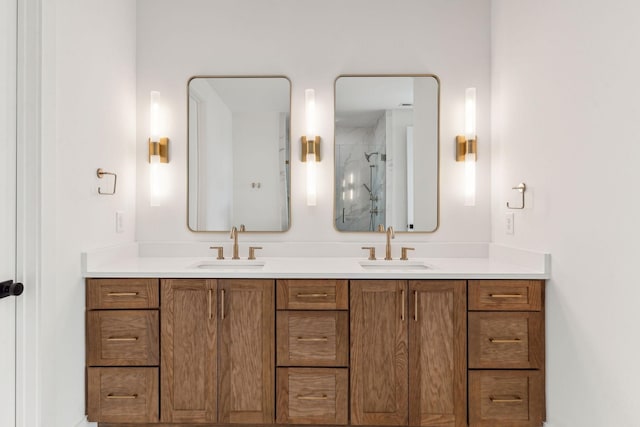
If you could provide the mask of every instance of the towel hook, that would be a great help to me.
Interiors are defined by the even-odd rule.
[[[116,192],[117,178],[117,174],[110,172],[105,171],[101,168],[99,168],[96,173],[98,177],[100,179],[104,177],[104,175],[110,175],[114,176],[113,187],[113,191],[111,192],[103,192],[99,186],[98,189],[98,194],[103,195],[114,195]]]
[[[517,187],[512,187],[513,190],[517,190],[521,195],[521,206],[519,207],[514,207],[510,206],[509,202],[506,203],[508,209],[524,209],[525,205],[525,198],[524,194],[526,190],[526,185],[523,181],[516,186]]]

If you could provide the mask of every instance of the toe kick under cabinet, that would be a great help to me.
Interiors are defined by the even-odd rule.
[[[544,366],[544,280],[385,280],[311,279],[157,279],[101,278],[87,280],[86,342],[88,419],[104,427],[255,425],[333,425],[461,427],[541,427],[545,417]]]

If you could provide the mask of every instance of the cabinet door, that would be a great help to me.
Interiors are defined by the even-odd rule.
[[[165,422],[181,423],[196,422],[216,422],[217,382],[217,350],[216,281],[204,279],[162,279],[162,300],[161,315],[162,329],[161,340],[162,346],[161,379],[161,419]]]
[[[409,425],[422,426],[455,427],[466,426],[466,287],[464,281],[409,281],[410,316],[409,323]]]
[[[408,421],[408,395],[407,312],[407,281],[381,280],[359,280],[351,282],[350,300],[351,304],[351,423],[359,425],[406,425]]]
[[[220,352],[219,423],[244,423],[267,424],[274,422],[275,352],[275,330],[274,280],[229,279],[219,281],[220,295]]]

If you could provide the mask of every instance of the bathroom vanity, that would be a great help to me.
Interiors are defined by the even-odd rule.
[[[544,280],[511,273],[499,278],[482,278],[483,274],[432,274],[401,270],[349,275],[337,269],[323,277],[292,272],[275,274],[264,271],[207,271],[174,273],[158,278],[129,268],[130,277],[116,277],[111,270],[87,279],[87,418],[103,427],[154,425],[170,426],[243,424],[248,425],[347,425],[540,427],[545,416],[544,361]]]

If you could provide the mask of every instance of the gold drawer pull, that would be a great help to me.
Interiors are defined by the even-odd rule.
[[[504,398],[490,397],[490,401],[493,403],[519,403],[523,402],[523,399],[517,396],[515,396],[508,398]]]
[[[507,339],[489,338],[489,341],[492,343],[516,343],[521,342],[521,339],[519,338]]]
[[[297,399],[302,400],[327,400],[328,396],[325,394],[320,395],[322,396],[307,396],[299,395],[298,394]]]
[[[328,294],[326,293],[298,293],[297,296],[299,298],[324,298],[328,297]]]
[[[130,296],[137,296],[140,294],[137,292],[110,292],[106,295],[111,296],[117,297]]]
[[[137,341],[138,339],[138,337],[111,337],[107,338],[107,341],[114,342],[128,342]]]
[[[137,394],[127,395],[121,395],[109,394],[105,397],[108,399],[137,399],[138,397],[138,395]]]
[[[297,337],[297,340],[301,342],[326,342],[328,341],[328,337],[311,338]]]
[[[524,297],[520,294],[489,294],[490,297],[493,298],[505,299],[512,298],[520,298]]]

